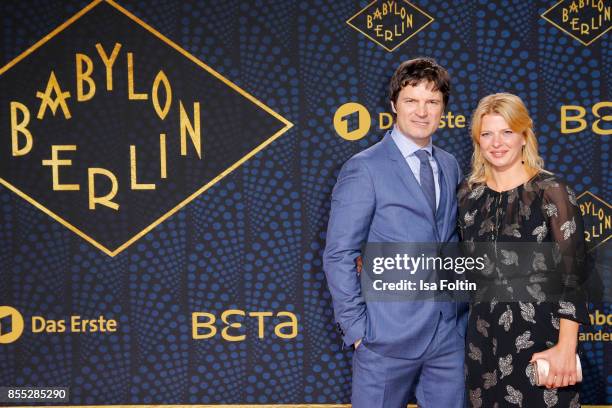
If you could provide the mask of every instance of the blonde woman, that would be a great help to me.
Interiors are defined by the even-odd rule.
[[[557,248],[569,261],[562,265],[565,276],[574,276],[566,282],[576,283],[584,253],[583,223],[574,192],[553,174],[543,169],[543,161],[538,153],[537,139],[533,131],[533,123],[522,100],[513,94],[500,93],[483,98],[472,116],[471,129],[474,150],[471,173],[461,186],[458,193],[460,233],[464,241],[509,245],[526,242],[558,244]],[[557,298],[547,301],[547,294],[537,292],[541,287],[537,282],[547,280],[546,273],[557,273],[560,269],[546,270],[530,258],[512,259],[512,265],[526,277],[527,288],[509,288],[513,281],[504,276],[504,268],[492,267],[491,273],[498,285],[517,301],[498,301],[494,298],[471,304],[466,343],[466,363],[468,398],[471,407],[579,407],[576,360],[579,324],[588,322],[587,303]],[[545,358],[550,364],[550,371],[541,388],[536,385],[531,361]]]

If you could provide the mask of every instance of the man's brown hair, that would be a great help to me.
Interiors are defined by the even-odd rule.
[[[421,57],[405,61],[399,65],[392,77],[389,84],[389,101],[395,104],[401,89],[407,86],[416,86],[424,81],[433,84],[433,91],[440,91],[443,96],[444,108],[448,105],[450,89],[450,77],[446,69],[439,65],[434,59],[425,57]]]

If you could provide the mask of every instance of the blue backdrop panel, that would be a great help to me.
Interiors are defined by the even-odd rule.
[[[443,127],[434,135],[434,143],[454,154],[467,174],[471,153],[468,120],[479,99],[490,93],[509,92],[522,96],[532,116],[546,168],[560,175],[578,191],[594,255],[606,286],[611,282],[606,241],[611,229],[610,115],[611,61],[609,1],[576,10],[570,17],[589,24],[589,32],[573,31],[561,8],[571,8],[570,1],[420,0],[414,3],[373,1],[131,1],[114,2],[10,0],[0,2],[0,190],[0,304],[15,308],[26,321],[22,336],[3,345],[2,336],[16,328],[0,320],[0,386],[69,386],[71,404],[153,404],[349,403],[352,351],[342,348],[321,263],[332,190],[340,166],[353,155],[380,140],[388,124],[387,82],[400,61],[430,55],[451,72],[452,88]],[[611,303],[592,304],[593,326],[583,329],[584,370],[583,404],[612,404]],[[101,316],[118,321],[116,333],[34,333],[32,317],[67,321],[77,315],[91,320]],[[108,169],[117,177],[119,210],[102,205],[90,211],[87,172],[91,167]],[[10,104],[17,100],[29,110],[33,145],[29,153],[15,156]],[[40,163],[51,158],[51,145],[74,145],[79,150],[59,152],[73,163],[60,169],[61,183],[79,183],[80,191],[53,191],[51,167]],[[56,75],[73,118],[48,106],[43,119],[37,117],[52,70]],[[91,58],[96,92],[90,100],[78,101],[77,52]],[[200,322],[215,316],[216,334],[206,339],[194,338],[193,319],[195,312],[209,313]],[[97,43],[110,55],[115,43],[122,43],[113,72],[114,89],[110,91]],[[349,110],[340,118],[350,135],[333,125],[336,111],[349,101],[360,105],[372,118],[362,123],[359,112]],[[138,183],[156,183],[156,190],[134,190],[129,146],[136,146]],[[199,101],[202,157],[196,155],[194,111]],[[127,52],[133,53],[133,92],[148,93],[147,100],[131,98]],[[156,78],[160,110],[169,97],[169,115],[163,119],[152,103]],[[283,311],[297,318],[297,332],[288,339],[278,335],[291,330],[279,326],[291,319]],[[159,133],[165,134],[167,177],[160,176],[163,159]],[[98,196],[112,189],[111,179],[99,175]],[[415,15],[411,26],[391,11],[403,8]],[[226,318],[243,326],[228,329],[222,318],[226,311],[239,310]],[[161,69],[172,89],[171,97],[158,75]],[[18,132],[19,147],[24,148],[27,137]],[[398,6],[383,14],[384,3]],[[181,130],[181,118],[194,128]],[[21,109],[12,120],[25,120]],[[385,41],[384,30],[392,32],[393,38]],[[229,335],[246,337],[229,342]],[[377,6],[382,19],[374,19]]]

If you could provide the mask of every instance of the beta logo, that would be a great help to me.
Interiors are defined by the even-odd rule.
[[[601,135],[612,135],[612,101],[602,101],[594,104],[590,109],[593,117],[596,118],[591,123],[587,122],[587,110],[584,106],[576,105],[562,105],[560,111],[561,133],[566,134],[578,133],[584,131],[590,124],[590,129],[594,134]]]
[[[363,9],[347,20],[347,24],[389,52],[393,51],[434,21],[432,17],[410,2],[403,0],[374,0]]]
[[[292,124],[254,97],[113,1],[96,0],[26,51],[0,69],[0,134],[5,135],[0,142],[0,183],[108,255],[115,256],[218,182],[289,129]]]
[[[15,308],[8,306],[0,306],[0,344],[7,344],[15,342],[22,334],[24,329],[24,320],[22,316]]]
[[[203,340],[218,337],[230,342],[237,342],[244,341],[247,337],[247,328],[245,324],[245,319],[250,320],[249,325],[256,325],[257,329],[257,337],[263,340],[266,336],[266,328],[270,328],[270,321],[272,321],[274,328],[274,334],[277,338],[290,339],[297,337],[298,333],[298,321],[297,317],[294,313],[287,311],[281,311],[275,314],[270,311],[255,311],[247,312],[243,310],[235,309],[231,309],[221,312],[220,321],[215,314],[207,312],[192,312],[192,338],[195,340]]]
[[[584,45],[587,46],[605,34],[611,28],[612,14],[612,10],[609,1],[601,0],[561,0],[540,16],[565,33],[569,35]]]

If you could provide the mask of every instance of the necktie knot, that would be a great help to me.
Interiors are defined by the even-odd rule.
[[[425,151],[427,150],[419,149],[414,153],[420,161],[421,163],[428,164],[429,162],[429,152]]]

